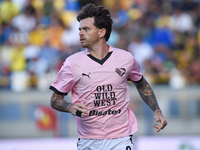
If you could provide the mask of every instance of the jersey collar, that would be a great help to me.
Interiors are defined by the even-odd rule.
[[[113,51],[112,47],[108,45],[109,49],[109,51],[107,55],[102,59],[101,60],[96,58],[97,57],[92,56],[89,52],[87,48],[86,50],[87,56],[93,60],[94,61],[100,64],[101,65],[103,65],[106,61],[111,55]]]

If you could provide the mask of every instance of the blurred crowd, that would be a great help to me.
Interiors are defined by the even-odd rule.
[[[198,0],[120,0],[0,0],[0,89],[6,89],[14,91],[23,91],[29,89],[33,89],[46,90],[55,79],[58,71],[67,57],[76,52],[83,50],[80,45],[78,31],[79,24],[75,18],[80,8],[88,3],[93,3],[97,5],[104,5],[110,10],[114,23],[112,32],[108,44],[114,47],[121,48],[131,52],[137,60],[146,79],[152,84],[166,84],[173,88],[181,88],[187,85],[200,85],[200,1]]]

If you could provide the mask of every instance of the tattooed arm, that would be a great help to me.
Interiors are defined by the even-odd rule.
[[[76,115],[76,111],[78,110],[84,113],[83,114],[82,116],[86,116],[87,114],[87,106],[81,103],[75,103],[77,104],[70,103],[64,100],[64,95],[60,95],[55,93],[54,92],[51,98],[51,106],[52,108],[62,112],[66,112],[71,113],[74,115]]]
[[[135,84],[138,91],[141,97],[146,104],[150,107],[153,112],[158,111],[160,111],[160,109],[157,102],[156,98],[150,86],[147,81],[143,78],[142,80],[136,83]]]
[[[70,108],[72,107],[72,103],[70,103],[64,100],[64,95],[60,95],[55,93],[54,92],[51,98],[51,106],[54,110],[55,109],[59,111],[66,112],[70,112]]]
[[[157,101],[153,91],[148,83],[145,79],[146,78],[142,78],[141,81],[135,83],[136,89],[137,87],[138,92],[143,100],[151,109],[154,113],[154,117],[157,122],[161,122],[160,125],[154,124],[154,127],[158,129],[157,132],[158,132],[162,129],[167,125],[167,122],[164,117],[160,109]]]

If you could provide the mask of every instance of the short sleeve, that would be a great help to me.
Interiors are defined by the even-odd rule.
[[[128,76],[128,80],[130,80],[134,82],[137,82],[141,80],[143,76],[141,72],[140,71],[140,67],[138,63],[134,57],[133,58],[133,62],[131,70]]]
[[[72,90],[75,84],[73,76],[72,70],[70,66],[70,62],[66,59],[66,60],[63,65],[59,71],[57,75],[56,81],[54,82],[50,85],[50,89],[54,91],[54,92],[58,94],[65,95]]]

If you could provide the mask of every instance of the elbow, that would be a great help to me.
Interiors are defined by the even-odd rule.
[[[50,104],[51,108],[55,109],[54,108],[53,104],[52,106],[52,101]]]
[[[51,108],[55,109],[55,106],[53,102],[51,100],[50,104]]]
[[[55,104],[56,102],[55,95],[54,93],[51,97],[50,101],[50,105],[54,110],[55,108]]]

